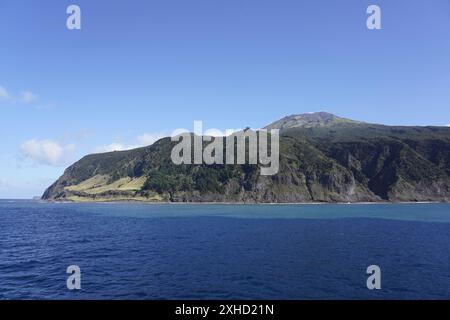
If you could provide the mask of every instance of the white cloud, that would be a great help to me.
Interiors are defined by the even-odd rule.
[[[209,129],[204,132],[205,137],[206,136],[219,137],[221,137],[225,135],[225,133],[217,129]]]
[[[140,135],[136,137],[136,144],[126,144],[118,142],[114,142],[110,144],[96,147],[93,152],[96,153],[103,153],[117,151],[121,151],[133,149],[152,145],[154,143],[160,139],[171,136],[175,136],[179,135],[183,133],[190,132],[186,129],[178,129],[173,131],[171,135],[167,134],[163,132],[151,133],[145,133]],[[212,136],[214,137],[227,136],[239,131],[242,131],[242,129],[228,129],[223,132],[217,129],[209,129],[203,134],[206,135]]]
[[[31,103],[37,100],[38,98],[38,96],[33,93],[29,91],[22,91],[20,95],[20,101],[23,103]]]
[[[147,146],[151,145],[158,140],[162,138],[167,137],[167,134],[161,133],[145,133],[137,137],[138,144],[142,146]]]
[[[227,129],[224,131],[222,131],[218,129],[209,129],[204,132],[204,134],[205,136],[220,137],[228,136],[236,132],[242,131],[244,129]]]
[[[43,140],[32,139],[24,143],[21,147],[21,151],[24,157],[30,159],[34,163],[38,165],[62,166],[68,163],[72,159],[75,147],[75,146],[71,144],[62,146],[56,142],[47,139]]]
[[[99,146],[94,149],[94,153],[101,153],[117,151],[121,151],[133,149],[147,146],[151,145],[158,140],[164,137],[167,137],[167,134],[161,133],[146,133],[139,135],[136,139],[136,144],[125,144],[117,142],[114,142],[110,144],[106,145]]]
[[[202,133],[204,136],[217,137],[225,137],[237,132],[244,130],[240,128],[232,129],[227,129],[223,131],[218,129],[212,128],[208,129]],[[190,133],[190,131],[186,129],[177,129],[172,132],[171,137],[175,137],[182,134],[189,133]]]
[[[114,142],[108,145],[105,145],[97,147],[94,150],[95,153],[103,153],[117,151],[122,151],[131,149],[135,146],[127,146],[123,144]]]
[[[173,137],[177,137],[175,136],[181,135],[185,133],[189,133],[189,130],[187,129],[178,128],[180,129],[175,129],[171,134],[170,136]]]
[[[450,124],[445,125],[448,127],[450,127]]]
[[[25,90],[16,95],[17,94],[10,94],[8,90],[4,87],[0,85],[0,101],[6,101],[11,104],[21,103],[24,104],[29,104],[34,103],[39,100],[39,96],[34,93],[28,90]],[[48,109],[53,106],[52,105],[47,103],[42,106],[37,106],[41,109]]]
[[[0,86],[0,100],[6,100],[10,99],[10,96],[7,90],[2,86]]]

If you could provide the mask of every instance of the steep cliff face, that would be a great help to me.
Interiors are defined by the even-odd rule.
[[[387,201],[450,201],[450,127],[393,127],[369,124],[341,118],[322,112],[314,114],[291,116],[275,122],[267,127],[280,129],[280,169],[277,175],[263,177],[257,165],[174,165],[169,157],[174,144],[169,138],[161,139],[151,146],[127,151],[88,155],[68,168],[61,177],[44,192],[43,200],[93,201],[126,200],[192,202],[276,202],[280,203],[295,202],[364,202]]]

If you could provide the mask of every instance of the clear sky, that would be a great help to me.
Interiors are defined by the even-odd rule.
[[[177,128],[192,129],[194,120],[202,120],[206,128],[226,128],[261,127],[286,115],[323,110],[345,117],[375,123],[413,125],[450,125],[450,0],[371,0],[291,0],[109,0],[41,0],[0,0],[0,148],[0,198],[25,198],[38,195],[64,171],[65,167],[87,153],[145,145]],[[81,7],[82,30],[66,29],[66,9],[71,3]],[[367,30],[367,8],[371,4],[380,5],[382,30]]]

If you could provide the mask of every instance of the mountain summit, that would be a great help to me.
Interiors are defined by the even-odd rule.
[[[330,113],[325,112],[321,111],[321,112],[306,113],[302,114],[294,115],[287,116],[266,126],[264,129],[281,129],[302,128],[325,127],[330,126],[341,123],[358,123],[360,122],[348,119],[339,117]]]

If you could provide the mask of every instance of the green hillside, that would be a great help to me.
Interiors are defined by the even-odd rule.
[[[191,202],[252,202],[270,203],[307,202],[365,202],[388,201],[450,201],[450,127],[409,127],[376,125],[341,118],[322,112],[313,114],[289,116],[266,127],[281,129],[280,140],[280,170],[275,176],[261,176],[258,165],[174,165],[169,156],[175,143],[165,138],[148,147],[125,151],[88,155],[68,168],[60,178],[44,192],[43,199],[61,201],[117,201],[121,200]]]

